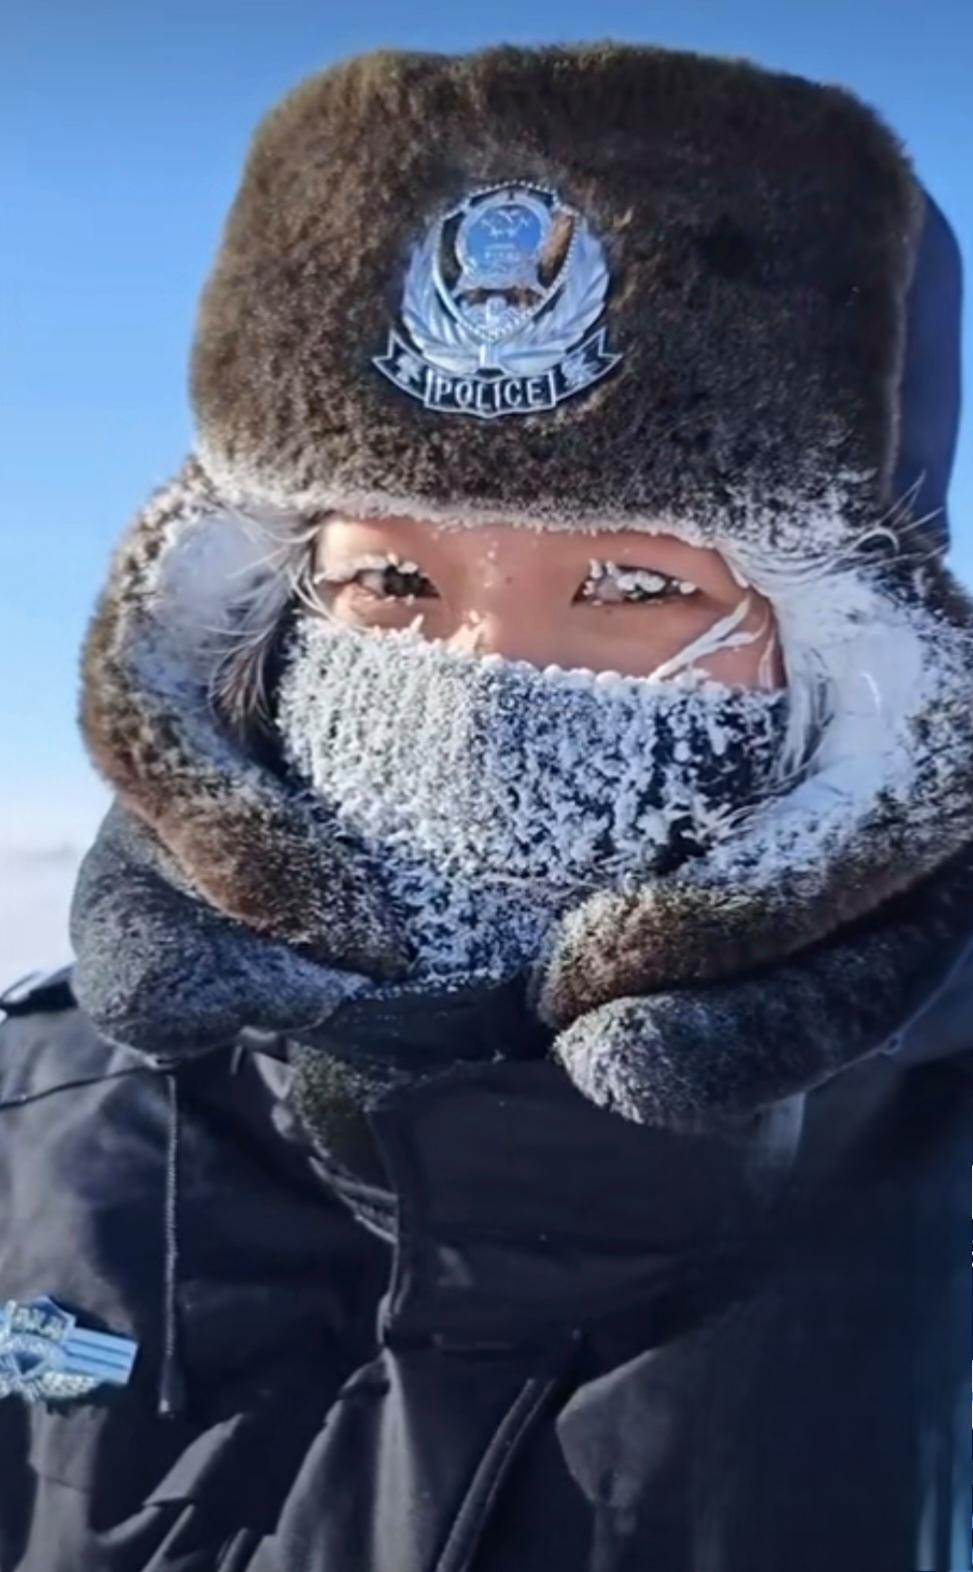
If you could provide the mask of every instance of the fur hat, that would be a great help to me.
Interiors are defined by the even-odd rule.
[[[567,528],[646,528],[715,547],[775,604],[795,710],[818,705],[827,722],[812,778],[738,850],[744,890],[692,871],[624,897],[605,892],[568,915],[544,961],[537,1008],[558,1026],[616,997],[721,976],[797,951],[914,885],[968,845],[973,807],[973,612],[939,558],[938,516],[955,432],[955,398],[934,425],[914,418],[915,400],[955,358],[955,344],[917,305],[916,284],[943,260],[943,228],[895,136],[851,94],[741,62],[607,42],[567,47],[494,48],[463,56],[381,52],[348,60],[301,83],[259,125],[200,311],[192,363],[197,449],[135,519],[118,551],[84,648],[82,728],[95,761],[192,890],[222,914],[331,963],[397,975],[407,949],[346,847],[218,722],[209,701],[214,629],[274,576],[265,534],[305,528],[331,509]],[[535,236],[491,252],[484,215]],[[491,310],[515,330],[491,339]]]
[[[850,94],[739,62],[615,44],[564,48],[498,48],[458,57],[385,52],[353,58],[301,84],[259,126],[202,303],[191,369],[200,458],[224,497],[236,504],[587,524],[633,526],[672,516],[712,536],[745,528],[784,549],[802,504],[819,514],[838,484],[844,529],[869,522],[893,500],[907,296],[924,219],[925,199],[894,136]],[[473,191],[509,183],[557,192],[602,253],[608,286],[600,321],[617,363],[603,376],[551,408],[480,420],[426,408],[373,365],[401,317],[409,257],[436,220]],[[433,332],[436,299],[413,310]]]

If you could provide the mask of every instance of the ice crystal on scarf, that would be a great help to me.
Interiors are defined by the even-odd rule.
[[[537,956],[549,923],[579,898],[596,889],[666,873],[732,834],[746,805],[767,795],[786,723],[784,695],[731,688],[695,674],[664,682],[469,655],[409,631],[371,633],[322,618],[302,616],[295,627],[279,682],[277,722],[287,762],[362,849],[406,917],[419,957],[418,974],[438,983],[463,976],[502,977]]]

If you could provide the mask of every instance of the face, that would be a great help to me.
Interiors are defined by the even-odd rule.
[[[406,517],[362,520],[336,516],[326,520],[316,546],[313,574],[321,607],[338,620],[377,632],[417,625],[422,633],[458,650],[524,660],[535,665],[615,671],[630,676],[668,675],[687,668],[677,658],[724,619],[733,625],[691,660],[690,665],[730,685],[779,688],[783,674],[771,604],[753,589],[741,586],[717,551],[688,545],[672,536],[632,531],[567,532],[502,525],[441,525]]]

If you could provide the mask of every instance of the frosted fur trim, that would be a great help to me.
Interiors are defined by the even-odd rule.
[[[652,882],[637,893],[617,891],[592,897],[566,916],[538,964],[536,1005],[550,1023],[563,1023],[606,999],[729,974],[794,952],[912,885],[970,840],[973,821],[973,618],[968,598],[939,563],[912,560],[908,526],[895,516],[857,524],[856,477],[838,476],[821,485],[815,513],[765,508],[739,488],[730,493],[726,511],[700,522],[655,518],[651,526],[716,549],[776,606],[790,694],[793,766],[816,719],[827,721],[810,777],[742,837],[687,874]],[[122,542],[85,648],[83,725],[93,755],[122,798],[157,834],[190,885],[219,911],[334,962],[401,974],[403,950],[362,870],[349,871],[348,849],[267,769],[240,753],[212,719],[204,683],[243,584],[258,585],[275,571],[260,525],[285,533],[308,524],[294,512],[251,517],[228,508],[192,458],[175,481],[152,499]],[[870,560],[865,547],[875,540],[885,554]]]
[[[363,873],[308,806],[287,795],[273,775],[238,749],[215,720],[208,698],[208,674],[226,636],[228,611],[233,601],[275,570],[264,530],[285,525],[265,512],[245,518],[224,509],[197,463],[190,458],[172,482],[157,491],[130,527],[114,556],[108,590],[102,597],[84,645],[81,726],[92,757],[125,805],[148,825],[190,890],[230,917],[326,960],[391,976],[401,973],[408,952]]]
[[[394,490],[320,486],[277,488],[264,474],[248,468],[245,457],[227,465],[219,449],[211,447],[202,433],[195,440],[199,462],[226,505],[245,514],[253,509],[253,497],[267,498],[266,506],[285,515],[333,514],[353,518],[409,518],[462,529],[494,524],[576,533],[629,530],[647,533],[672,533],[691,545],[714,546],[721,537],[727,513],[745,512],[748,528],[765,528],[777,539],[789,516],[785,504],[765,513],[754,507],[746,483],[724,482],[725,511],[710,509],[710,519],[661,509],[647,515],[614,512],[594,504],[580,504],[569,496],[536,499],[532,506],[510,507],[498,499],[481,500],[460,495],[442,499]],[[820,481],[817,465],[805,464],[799,470],[813,470],[816,525],[825,532],[813,542],[816,552],[848,547],[849,518],[872,507],[869,496],[875,479],[873,471],[848,469],[823,452],[819,459],[831,469],[828,480]],[[805,489],[795,483],[793,491],[794,519],[806,519],[809,506]],[[807,535],[795,525],[794,546],[807,552]]]

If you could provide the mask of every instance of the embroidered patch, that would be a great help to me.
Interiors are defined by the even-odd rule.
[[[0,1398],[16,1393],[29,1402],[72,1399],[86,1396],[100,1384],[127,1385],[139,1344],[126,1337],[81,1329],[77,1325],[77,1318],[44,1294],[24,1303],[9,1299],[0,1309]]]
[[[609,277],[602,246],[584,218],[548,188],[512,183],[476,190],[434,223],[413,250],[404,281],[400,331],[391,329],[386,354],[372,357],[374,365],[398,387],[433,410],[492,418],[508,414],[526,415],[551,408],[602,379],[623,357],[605,349],[606,327],[589,332],[603,312]]]

